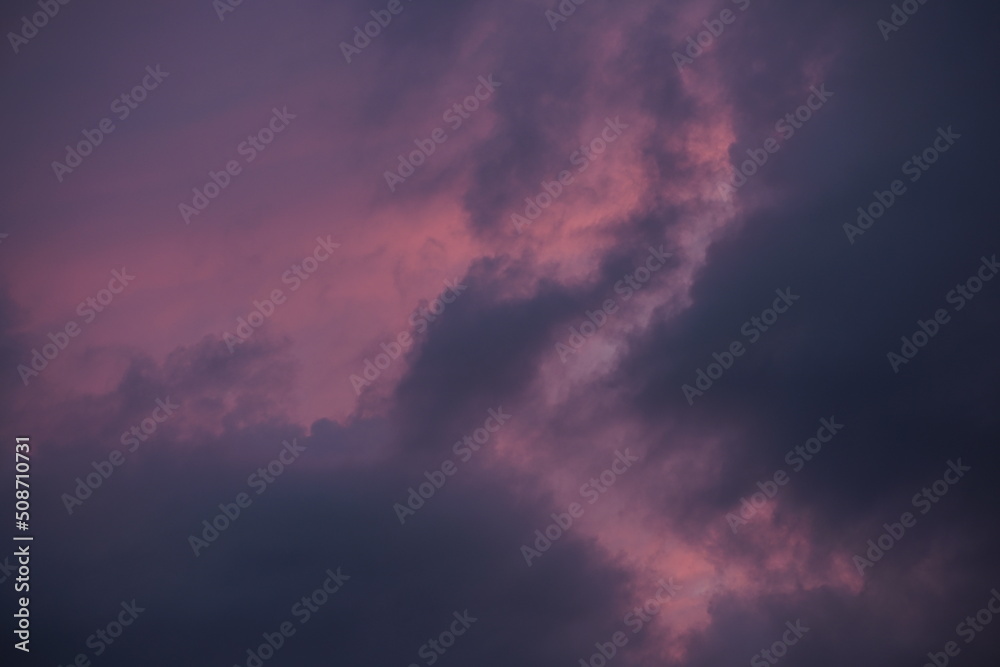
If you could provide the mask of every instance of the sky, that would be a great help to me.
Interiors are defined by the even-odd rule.
[[[994,665],[1000,656],[997,414],[1000,238],[995,221],[997,9],[982,3],[749,0],[512,0],[74,2],[17,0],[4,6],[2,201],[0,212],[0,474],[13,483],[28,458],[27,501],[28,525],[11,524],[0,562],[10,665],[274,665],[696,667],[726,665]]]

